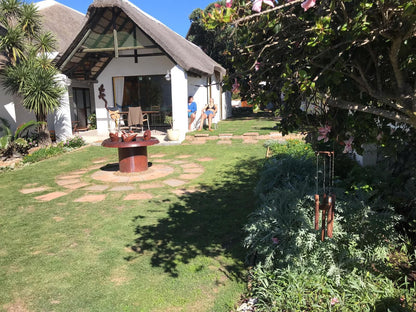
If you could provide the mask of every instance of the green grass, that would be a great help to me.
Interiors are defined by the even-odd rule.
[[[230,311],[245,289],[244,251],[241,246],[243,225],[256,203],[253,193],[259,166],[263,163],[265,152],[261,142],[256,145],[246,144],[219,145],[211,141],[203,145],[153,146],[148,149],[150,162],[155,153],[166,155],[162,159],[177,160],[179,155],[190,155],[186,162],[196,162],[203,157],[212,157],[212,161],[199,163],[206,169],[201,176],[183,187],[196,190],[181,196],[175,195],[170,187],[145,190],[154,196],[152,200],[122,201],[123,197],[133,191],[107,192],[106,201],[97,203],[82,203],[72,201],[86,194],[85,190],[74,190],[70,194],[48,202],[38,201],[33,197],[53,191],[68,191],[55,183],[55,177],[88,167],[90,171],[82,176],[83,182],[104,184],[91,179],[90,174],[95,166],[94,161],[104,158],[106,163],[117,162],[117,152],[113,149],[92,146],[0,174],[0,310],[43,311]],[[20,189],[32,184],[51,187],[47,192],[33,194],[21,194]],[[250,129],[257,131],[261,124],[253,123]],[[232,127],[224,122],[219,127]],[[141,182],[131,184],[137,188]],[[168,164],[179,169],[177,164]],[[273,127],[271,123],[263,127]]]
[[[243,135],[244,133],[253,132],[259,133],[259,135],[265,135],[271,132],[276,131],[274,128],[278,122],[276,118],[272,117],[264,117],[246,116],[248,117],[232,118],[220,121],[217,128],[213,132],[208,132],[212,135],[217,135],[221,133],[231,133],[234,135]],[[201,131],[201,133],[208,133],[207,127],[204,127],[204,130]],[[193,133],[199,133],[194,131]]]

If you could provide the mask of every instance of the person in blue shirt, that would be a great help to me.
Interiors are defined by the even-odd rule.
[[[197,108],[197,104],[193,101],[193,97],[191,96],[189,96],[188,99],[188,129],[191,130],[191,127],[194,120],[195,120]]]

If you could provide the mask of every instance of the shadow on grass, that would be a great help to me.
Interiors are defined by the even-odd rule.
[[[161,219],[154,225],[137,226],[135,230],[137,237],[129,247],[137,253],[125,259],[129,262],[143,253],[152,252],[151,262],[153,266],[163,268],[165,272],[174,277],[178,276],[177,264],[182,263],[187,263],[192,259],[200,255],[213,258],[223,256],[234,258],[231,265],[224,265],[225,273],[230,275],[230,279],[242,279],[241,273],[244,265],[245,252],[241,244],[244,236],[242,229],[246,222],[248,214],[254,210],[256,203],[254,195],[254,188],[257,182],[258,167],[264,162],[258,159],[248,159],[225,171],[218,172],[218,178],[214,185],[201,185],[197,192],[187,193],[179,197],[180,201],[171,205],[168,212],[168,217]],[[140,215],[135,217],[135,221],[146,217]]]

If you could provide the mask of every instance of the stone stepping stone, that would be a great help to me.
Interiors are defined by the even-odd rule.
[[[259,136],[259,133],[255,132],[246,132],[248,133],[244,133],[243,136]]]
[[[192,157],[192,155],[180,155],[175,158],[181,159],[184,159]]]
[[[36,200],[45,201],[50,201],[59,198],[68,194],[69,193],[63,192],[53,192],[51,193],[35,197]]]
[[[178,161],[173,161],[170,163],[177,165],[181,165],[187,163],[185,161],[177,160]]]
[[[194,135],[196,138],[205,137],[209,137],[209,134],[207,133],[197,133]]]
[[[131,186],[116,186],[118,187],[114,187],[109,190],[109,191],[113,192],[117,192],[130,191],[135,189],[135,187]]]
[[[231,137],[234,135],[231,133],[221,133],[223,134],[219,134],[220,139],[222,137]]]
[[[197,167],[193,168],[188,168],[184,169],[184,173],[204,173],[205,171],[205,169],[201,167]]]
[[[147,183],[149,184],[144,184],[139,186],[140,189],[144,190],[148,189],[161,188],[165,187],[167,185],[160,183]]]
[[[215,159],[208,157],[204,157],[206,158],[202,158],[196,159],[201,162],[207,162],[212,161]]]
[[[174,190],[170,191],[176,195],[180,196],[187,195],[194,193],[198,190],[194,189],[186,189],[180,188],[182,189],[172,189]]]
[[[258,142],[258,140],[252,139],[246,139],[248,140],[243,140],[243,144],[257,144]]]
[[[56,182],[59,186],[63,186],[65,187],[71,184],[77,184],[81,182],[80,179],[67,179],[63,180],[57,180]]]
[[[42,192],[51,188],[44,186],[43,187],[39,187],[31,188],[22,189],[19,191],[23,194],[30,194],[40,192]]]
[[[105,194],[97,194],[93,195],[86,195],[79,198],[73,201],[76,202],[86,202],[93,203],[100,202],[105,200],[106,196]]]
[[[220,138],[217,136],[210,136],[206,138],[206,140],[215,141],[213,140],[217,140]]]
[[[193,144],[196,145],[201,145],[206,143],[206,139],[202,140],[197,140],[193,141]]]
[[[194,163],[187,163],[180,166],[184,169],[191,168],[198,168],[202,167],[198,164]]]
[[[187,182],[182,180],[176,179],[169,179],[162,182],[168,185],[173,187],[177,187],[187,183]]]
[[[168,159],[155,159],[153,160],[152,161],[152,162],[159,163],[169,163],[172,161]]]
[[[130,194],[125,197],[124,200],[148,200],[153,198],[153,195],[145,192],[141,192],[141,193]]]
[[[183,174],[179,176],[179,179],[188,180],[192,180],[197,178],[202,175],[200,174]]]
[[[79,183],[75,184],[65,185],[64,187],[68,189],[74,190],[85,187],[89,185],[89,183]]]
[[[105,191],[110,186],[106,185],[92,185],[90,186],[85,188],[85,190],[90,191]]]

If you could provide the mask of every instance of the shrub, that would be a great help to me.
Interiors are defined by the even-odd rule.
[[[243,243],[249,250],[250,256],[255,255],[258,264],[253,271],[253,295],[259,299],[259,309],[266,311],[371,311],[379,304],[386,304],[391,307],[406,305],[398,299],[408,293],[402,291],[389,279],[395,272],[388,265],[388,259],[391,251],[399,248],[399,239],[395,227],[400,220],[394,209],[367,188],[358,186],[348,192],[341,188],[335,189],[337,196],[333,238],[320,241],[320,231],[314,230],[314,200],[315,186],[313,153],[301,147],[306,145],[289,143],[285,144],[273,144],[275,156],[267,162],[256,189],[259,199],[259,208],[249,216],[249,221],[245,228],[247,235]],[[353,307],[357,302],[361,303]]]
[[[44,148],[42,148],[24,157],[23,163],[32,163],[40,161],[63,153],[80,147],[86,144],[82,137],[76,136],[77,137],[70,138],[63,142],[58,143],[56,146],[51,146]]]

